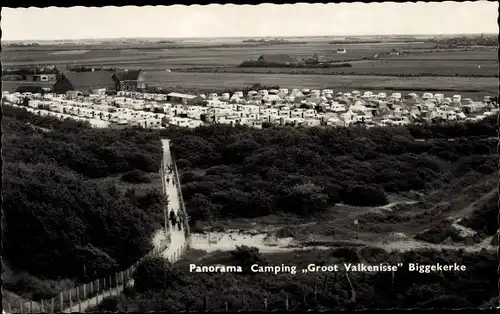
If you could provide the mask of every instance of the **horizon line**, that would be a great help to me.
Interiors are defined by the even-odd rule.
[[[372,34],[366,35],[362,34],[324,35],[310,35],[294,36],[286,35],[288,36],[280,35],[258,36],[213,36],[191,37],[149,37],[145,36],[137,37],[101,37],[81,38],[45,39],[13,39],[1,40],[1,42],[37,41],[41,42],[46,41],[64,41],[87,40],[112,40],[135,39],[211,39],[229,39],[252,38],[304,38],[327,37],[368,37],[379,36],[383,37],[412,36],[445,36],[476,35],[498,35],[498,33],[490,33],[486,32],[480,33],[475,32],[473,33],[468,33],[463,32],[459,33],[448,33],[412,34]]]

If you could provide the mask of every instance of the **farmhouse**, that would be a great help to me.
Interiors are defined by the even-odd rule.
[[[347,53],[346,49],[344,48],[341,48],[337,49],[336,53],[339,54],[343,54]]]
[[[53,91],[58,94],[65,93],[68,91],[73,91],[77,90],[83,92],[91,92],[92,90],[104,88],[109,91],[117,89],[118,82],[114,79],[114,75],[107,71],[93,71],[89,72],[67,72],[63,73],[62,77],[55,83],[53,87]]]
[[[391,50],[389,54],[392,55],[400,55],[401,53],[400,51],[394,48],[392,49]]]
[[[289,55],[285,54],[273,54],[271,55],[261,55],[258,59],[259,62],[278,63],[281,64],[289,64],[294,62],[294,61]]]
[[[115,80],[119,83],[119,90],[124,91],[145,91],[146,87],[145,73],[141,70],[127,70],[123,71],[115,72],[114,76]]]

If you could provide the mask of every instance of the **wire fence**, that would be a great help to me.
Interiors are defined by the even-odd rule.
[[[180,181],[180,177],[175,159],[173,155],[173,151],[171,153],[173,164],[175,179],[175,183],[177,187],[177,190],[180,202],[180,208],[182,212],[183,217],[182,221],[184,222],[184,227],[186,239],[190,240],[190,234],[189,219],[183,198],[182,193],[181,185]]]
[[[305,311],[312,310],[319,311],[332,309],[334,307],[341,307],[345,309],[352,309],[356,308],[355,292],[351,290],[342,293],[338,292],[333,295],[325,295],[315,291],[308,292],[300,294],[280,292],[270,292],[265,296],[254,296],[249,293],[243,293],[239,295],[229,293],[216,295],[208,295],[201,297],[195,297],[188,294],[174,299],[168,296],[157,299],[134,297],[127,302],[132,301],[133,305],[120,306],[120,301],[114,304],[115,308],[106,308],[102,307],[92,309],[92,311],[159,312],[214,312],[259,311],[257,312],[286,311]]]
[[[183,245],[166,256],[165,252],[169,247],[171,243],[171,235],[166,225],[166,237],[160,241],[159,245],[153,249],[127,269],[73,288],[60,292],[59,295],[50,299],[43,299],[37,302],[33,301],[20,301],[18,305],[5,302],[6,308],[3,309],[9,313],[38,313],[43,312],[52,314],[62,312],[80,312],[85,311],[85,308],[97,305],[106,297],[120,294],[126,286],[133,284],[132,275],[138,264],[148,258],[162,255],[172,263],[176,262],[182,257],[189,247],[189,229],[184,229],[186,233],[186,241]],[[181,202],[181,209],[184,215],[186,214],[179,183],[178,178],[177,168],[175,168],[176,184]],[[185,218],[185,226],[188,224]]]

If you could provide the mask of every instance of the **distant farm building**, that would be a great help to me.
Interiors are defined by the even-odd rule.
[[[119,90],[126,91],[145,91],[146,87],[145,73],[141,70],[129,70],[125,71],[120,71],[115,73],[114,77],[118,81],[119,85]]]
[[[394,48],[390,51],[390,55],[400,55],[401,53],[400,51]]]
[[[343,54],[347,53],[346,49],[344,48],[341,48],[337,49],[336,53],[339,54]]]
[[[25,76],[27,81],[38,82],[55,82],[56,80],[56,74],[30,74]]]
[[[90,92],[93,90],[104,88],[108,91],[119,89],[119,83],[111,72],[107,71],[91,71],[89,72],[65,72],[62,76],[54,85],[53,90],[55,93],[62,94],[68,91],[73,91]]]
[[[278,63],[281,64],[289,64],[294,62],[293,58],[286,54],[273,54],[271,55],[261,55],[258,59],[259,62]]]

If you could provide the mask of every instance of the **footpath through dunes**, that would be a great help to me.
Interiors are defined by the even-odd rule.
[[[162,178],[162,192],[166,194],[168,201],[166,217],[170,217],[172,211],[177,218],[177,222],[185,216],[182,210],[180,194],[180,185],[176,178],[175,167],[170,148],[170,140],[162,140],[163,152],[163,159],[162,166],[160,170],[163,173]],[[169,247],[160,254],[172,263],[177,262],[185,251],[188,244],[188,239],[184,223],[174,224],[169,218],[167,221],[170,240]],[[93,297],[79,302],[61,312],[67,313],[84,312],[88,309],[97,305],[105,298],[114,295],[120,294],[124,290],[124,284],[105,290]],[[134,285],[133,279],[130,279],[124,283],[129,287]],[[156,236],[155,239],[162,236]]]

